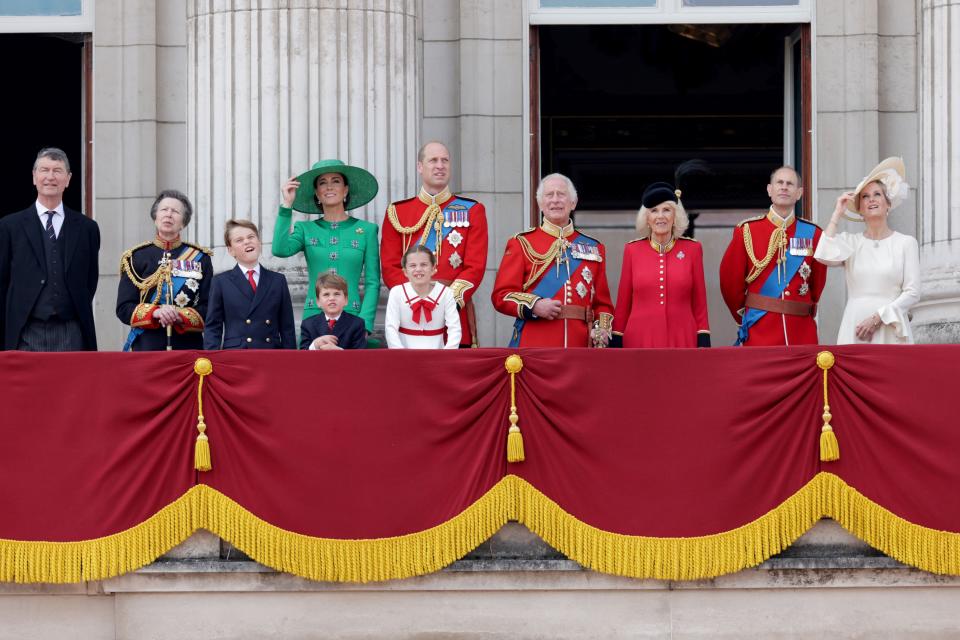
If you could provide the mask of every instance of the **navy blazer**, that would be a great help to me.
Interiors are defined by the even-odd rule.
[[[27,209],[0,219],[0,350],[17,348],[20,337],[46,281],[46,259],[44,249],[44,229],[34,204]],[[60,234],[64,244],[64,280],[76,319],[80,326],[85,350],[96,351],[97,346],[92,303],[98,282],[99,271],[98,256],[100,245],[100,234],[98,224],[80,213],[64,207],[64,219]]]
[[[225,349],[296,349],[295,326],[291,298],[285,275],[264,268],[261,264],[259,281],[255,295],[243,269],[238,265],[233,269],[213,276],[203,335],[204,348],[208,350]]]
[[[367,343],[365,323],[362,319],[343,310],[332,331],[329,327],[325,315],[321,313],[304,319],[301,325],[301,332],[300,349],[307,350],[315,338],[331,334],[338,338],[338,346],[344,349],[366,349]]]

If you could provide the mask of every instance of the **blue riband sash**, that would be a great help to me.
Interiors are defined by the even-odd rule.
[[[555,266],[551,266],[544,273],[531,293],[545,299],[552,299],[563,286],[566,281],[566,269],[562,275]],[[518,348],[526,320],[522,318],[515,319],[513,335],[508,348]],[[572,257],[572,252],[569,246],[565,252],[569,267],[569,274],[575,274],[581,263],[581,259]],[[576,244],[591,246],[597,246],[598,242],[581,234],[576,240]]]
[[[806,256],[788,253],[786,261],[785,276],[782,281],[777,276],[779,270],[775,268],[767,277],[759,293],[764,296],[779,299],[801,266]],[[737,340],[733,346],[741,346],[748,339],[750,328],[768,312],[752,308],[747,308],[744,313]],[[797,226],[795,238],[810,239],[814,237],[816,226],[810,223],[799,219],[795,221]]]

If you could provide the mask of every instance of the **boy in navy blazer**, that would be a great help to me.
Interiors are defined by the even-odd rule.
[[[324,312],[304,319],[301,325],[300,349],[312,350],[364,349],[367,345],[365,324],[363,320],[343,310],[348,301],[347,281],[341,276],[331,273],[322,273],[317,279],[315,289],[318,307]]]
[[[258,228],[251,220],[231,220],[226,221],[224,237],[228,253],[237,260],[237,266],[231,270],[215,275],[212,282],[204,331],[204,348],[209,350],[224,349],[296,349],[295,327],[291,299],[285,275],[263,268],[259,263],[262,247]]]

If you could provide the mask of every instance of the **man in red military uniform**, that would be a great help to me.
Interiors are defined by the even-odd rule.
[[[774,171],[767,189],[773,205],[766,215],[745,220],[738,225],[720,264],[720,284],[723,297],[740,328],[736,344],[750,346],[817,344],[816,307],[826,280],[826,268],[812,257],[822,231],[813,223],[795,218],[794,208],[802,193],[800,176],[793,168],[784,166]]]
[[[613,308],[605,273],[605,248],[600,242],[577,231],[570,218],[578,200],[572,181],[560,174],[551,174],[543,179],[537,191],[537,199],[543,218],[541,226],[516,235],[508,241],[497,275],[492,296],[493,306],[501,313],[516,318],[510,347],[606,347],[610,339],[613,320]]]
[[[476,320],[472,297],[481,283],[486,265],[488,236],[484,205],[476,201],[451,194],[448,187],[450,180],[450,155],[446,146],[438,142],[427,142],[418,153],[417,170],[421,177],[422,185],[418,196],[393,203],[388,207],[382,233],[380,252],[382,278],[388,289],[408,281],[401,268],[401,258],[411,245],[418,243],[432,250],[437,258],[436,280],[450,287],[459,308],[462,331],[461,347],[477,347]]]

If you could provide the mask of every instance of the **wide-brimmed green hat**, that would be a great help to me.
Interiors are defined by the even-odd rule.
[[[321,214],[322,210],[316,203],[314,182],[318,176],[327,173],[338,173],[345,176],[349,189],[345,210],[350,210],[358,208],[373,200],[378,192],[379,187],[376,178],[370,173],[364,169],[348,165],[337,159],[325,159],[315,163],[310,170],[296,177],[301,184],[296,193],[292,209],[306,213]]]

